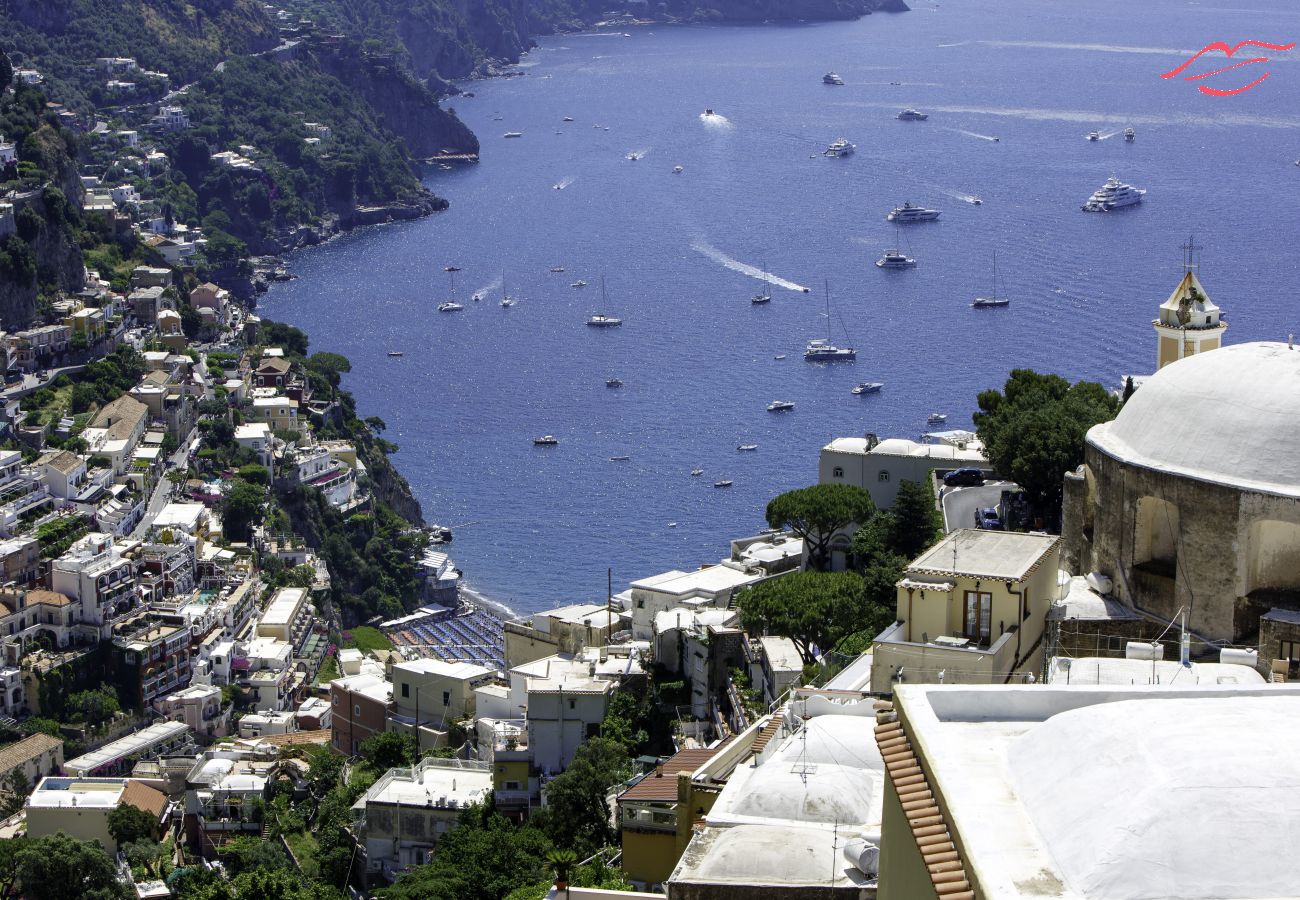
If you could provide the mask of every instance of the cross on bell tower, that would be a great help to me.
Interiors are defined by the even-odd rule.
[[[1183,273],[1179,284],[1159,309],[1159,318],[1152,321],[1157,334],[1157,369],[1183,358],[1220,347],[1228,324],[1222,317],[1220,309],[1209,298],[1199,279],[1199,264],[1197,254],[1202,249],[1190,234],[1185,244],[1181,244]]]

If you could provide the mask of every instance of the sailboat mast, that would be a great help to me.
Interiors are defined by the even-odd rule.
[[[827,332],[827,342],[831,343],[830,303],[829,305],[829,283],[827,278],[824,283],[826,306]]]

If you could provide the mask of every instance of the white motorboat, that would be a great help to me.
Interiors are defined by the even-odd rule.
[[[914,205],[906,201],[903,206],[894,209],[887,215],[886,219],[900,224],[908,224],[925,221],[934,221],[940,217],[942,211]]]
[[[683,166],[677,165],[672,170],[673,174],[681,174],[684,170]]]
[[[928,115],[913,109],[909,108],[900,112],[895,118],[906,121],[923,121],[928,119]]]
[[[616,377],[609,377],[606,381],[606,386],[609,388],[618,388],[623,386],[624,382],[620,379]]]
[[[390,357],[402,357],[405,353],[402,351],[388,351],[387,354]]]
[[[737,446],[737,450],[743,452],[750,452],[755,451],[759,448],[757,444],[741,444]]]
[[[1125,183],[1111,176],[1103,186],[1091,195],[1082,207],[1083,211],[1109,211],[1135,205],[1141,202],[1146,191]]]
[[[584,280],[579,280],[572,283],[571,286],[573,288],[581,288],[587,286],[588,283]]]
[[[836,158],[841,158],[850,156],[855,152],[856,146],[844,138],[839,138],[831,143],[824,152],[824,156]]]
[[[971,196],[967,201],[972,205],[982,205],[982,199],[977,196]]]
[[[697,477],[703,474],[704,470],[700,468],[696,468],[690,471],[690,475],[693,477]]]
[[[823,76],[823,83],[827,85],[836,85],[843,86],[844,82],[841,76],[834,72],[829,72]]]
[[[993,252],[993,280],[994,290],[991,295],[984,297],[978,297],[970,304],[974,308],[995,308],[1008,306],[1010,302],[1009,298],[1004,295],[1000,297],[997,292],[998,279],[996,261],[996,251]]]
[[[766,407],[769,412],[777,412],[793,410],[795,407],[795,402],[786,400],[775,400]]]
[[[1123,134],[1125,142],[1130,143],[1134,142],[1135,138],[1135,130],[1131,127],[1126,127]]]
[[[863,382],[856,385],[852,390],[853,395],[859,395],[871,393],[877,393],[883,388],[884,384],[876,382]]]
[[[933,426],[937,425],[941,425],[945,423],[948,415],[940,413],[931,413],[927,418],[927,425]]]
[[[729,479],[720,480],[714,483],[714,488],[727,488],[733,486],[733,481]]]
[[[514,298],[507,295],[502,297],[500,301],[500,306],[504,308],[509,308],[516,304],[517,301]]]
[[[626,159],[630,161],[637,161],[641,158],[641,154],[634,151],[630,152],[626,155]]]
[[[1091,131],[1087,136],[1087,140],[1091,142],[1095,142],[1100,140],[1101,138],[1100,132],[1096,131]]]
[[[774,356],[774,359],[779,361],[787,358],[787,354],[778,354]]]
[[[617,455],[609,457],[610,461],[626,461],[630,459],[630,455]]]
[[[561,120],[564,122],[572,122],[575,120],[571,117],[566,116]]]
[[[523,136],[522,132],[508,132],[503,135],[503,137],[508,139],[515,138],[519,138]]]
[[[437,305],[437,311],[442,312],[450,312],[463,311],[464,306],[454,301],[447,301]]]
[[[541,446],[549,446],[558,445],[559,442],[557,438],[552,435],[548,434],[534,439],[533,440],[534,445]]]
[[[566,269],[562,266],[553,266],[548,270],[552,273],[563,273]]]

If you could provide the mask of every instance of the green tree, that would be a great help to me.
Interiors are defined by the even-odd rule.
[[[253,869],[234,878],[232,886],[238,900],[339,900],[342,896],[338,891],[318,883],[306,880],[296,873],[282,867],[267,869]]]
[[[852,571],[832,573],[808,571],[792,573],[763,581],[739,592],[734,600],[741,611],[743,626],[751,633],[765,632],[787,637],[794,643],[805,663],[812,663],[816,657],[815,650],[829,651],[846,635],[870,627],[886,614],[866,601],[862,576]],[[887,615],[892,618],[892,605]]]
[[[8,56],[0,49],[0,95],[4,94],[13,81],[13,68]]]
[[[789,528],[803,538],[811,567],[820,570],[828,568],[830,561],[829,544],[836,533],[852,524],[866,521],[875,508],[870,495],[866,490],[852,485],[834,484],[820,484],[783,493],[769,502],[766,509],[767,522],[771,528]]]
[[[931,488],[927,484],[903,479],[899,484],[898,492],[894,502],[888,511],[888,546],[891,551],[911,560],[931,546],[942,536],[943,530],[942,518],[936,506],[936,499]]]
[[[154,816],[138,808],[128,804],[121,804],[108,815],[108,827],[110,835],[119,846],[143,840],[153,840],[157,835],[157,821]]]
[[[102,685],[98,688],[74,693],[68,697],[68,706],[92,728],[98,727],[118,714],[121,708],[115,689],[108,685]]]
[[[1083,463],[1084,438],[1090,427],[1113,418],[1118,410],[1118,400],[1095,381],[1072,384],[1060,376],[1040,374],[1024,368],[1012,371],[1002,391],[986,390],[977,396],[979,411],[973,415],[977,433],[997,474],[1021,484],[1038,514],[1053,528],[1060,519],[1063,476]]]
[[[265,498],[265,490],[246,481],[237,479],[233,484],[221,502],[221,509],[224,535],[230,540],[239,541],[247,541],[251,538],[251,527],[260,520]]]
[[[104,849],[95,843],[78,841],[61,832],[52,835],[28,840],[16,853],[16,872],[25,896],[34,900],[125,900],[129,895],[126,889],[118,880],[115,866]]]
[[[474,805],[462,812],[457,826],[443,836],[432,863],[410,869],[390,888],[380,893],[384,900],[429,900],[434,897],[459,900],[498,900],[518,887],[541,880],[546,874],[545,854],[549,848],[545,833],[529,825],[515,826],[491,809],[482,805]]]
[[[383,732],[366,739],[360,746],[360,755],[367,765],[381,773],[393,768],[408,766],[412,764],[415,754],[415,737],[398,732]]]
[[[289,867],[290,862],[278,843],[266,842],[254,837],[244,836],[233,839],[222,846],[218,851],[219,858],[233,877],[257,870],[268,870]]]
[[[69,409],[71,413],[76,414],[87,412],[98,399],[98,393],[93,385],[86,383],[79,383],[74,386],[70,396],[70,404]]]
[[[306,361],[306,367],[309,371],[317,373],[326,379],[332,389],[337,390],[341,383],[341,375],[351,371],[350,361],[345,357],[339,354],[327,352],[317,352],[308,357]]]
[[[25,774],[21,768],[15,767],[5,776],[3,784],[0,788],[0,816],[7,817],[13,815],[23,809],[27,797],[31,789]]]
[[[621,743],[602,737],[588,739],[578,747],[573,760],[563,773],[550,781],[545,788],[547,805],[542,821],[544,829],[556,846],[573,850],[584,857],[616,841],[617,833],[611,824],[607,795],[611,787],[629,778],[632,770],[630,758]]]

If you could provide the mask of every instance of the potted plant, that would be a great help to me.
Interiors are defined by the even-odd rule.
[[[577,862],[577,856],[575,850],[555,848],[547,853],[547,861],[553,866],[555,874],[555,886],[557,891],[569,889],[569,873],[571,869]]]

